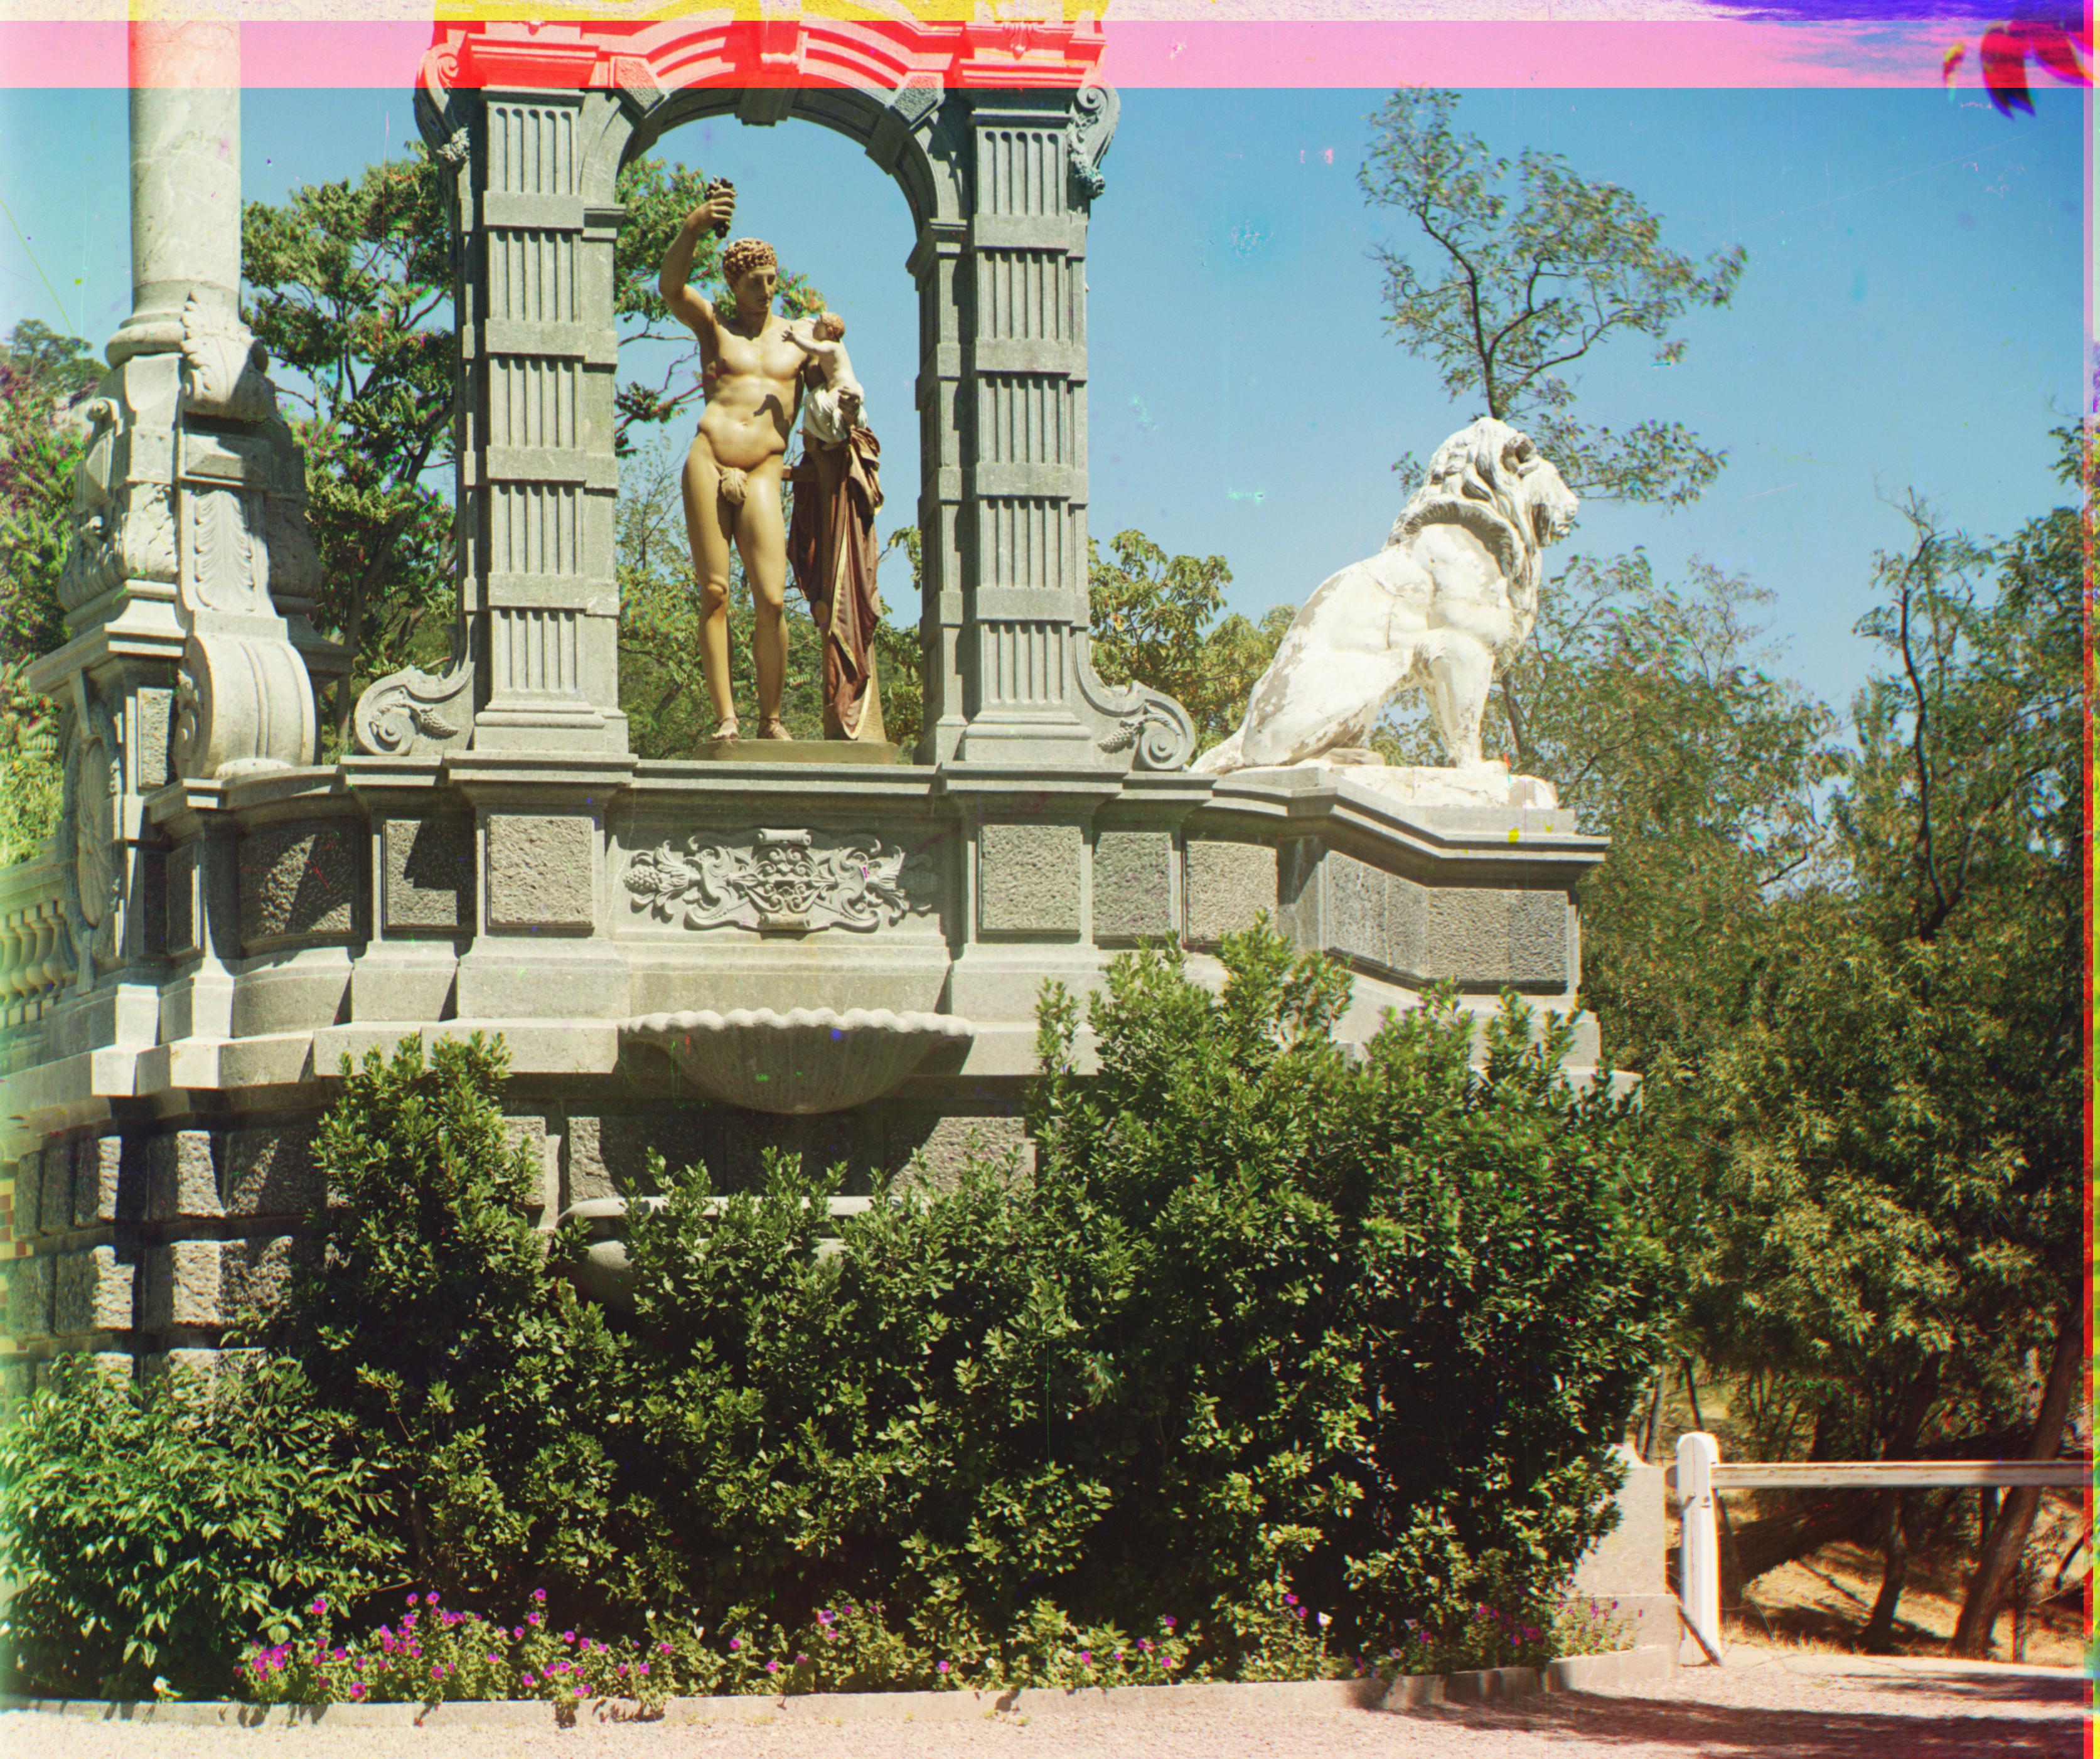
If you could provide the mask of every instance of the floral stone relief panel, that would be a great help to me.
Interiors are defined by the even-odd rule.
[[[620,880],[632,914],[692,929],[733,926],[759,931],[799,932],[836,928],[867,932],[895,926],[910,916],[933,915],[939,906],[939,874],[931,857],[867,833],[834,833],[804,828],[760,829],[739,832],[703,831],[637,851],[628,857]]]

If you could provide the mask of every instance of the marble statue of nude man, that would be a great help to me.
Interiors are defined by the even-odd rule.
[[[699,238],[705,230],[726,231],[735,205],[734,189],[719,181],[710,185],[707,199],[690,214],[661,266],[659,288],[671,312],[694,331],[699,342],[707,400],[682,478],[686,518],[699,591],[701,662],[717,719],[716,739],[735,739],[739,730],[730,681],[727,610],[731,541],[742,555],[754,603],[753,668],[757,679],[759,739],[790,738],[779,716],[788,655],[783,598],[788,570],[780,492],[787,451],[806,379],[821,379],[821,368],[772,306],[779,277],[775,253],[761,240],[739,239],[725,248],[721,260],[734,303],[725,311],[687,284]]]

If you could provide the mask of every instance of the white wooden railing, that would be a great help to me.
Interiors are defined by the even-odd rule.
[[[1755,1488],[1849,1488],[1873,1491],[1954,1487],[2054,1488],[2089,1488],[2093,1481],[2093,1461],[2075,1459],[2036,1461],[1928,1460],[1911,1461],[1722,1463],[1714,1436],[1693,1431],[1679,1438],[1676,1465],[1666,1473],[1665,1485],[1679,1502],[1681,1516],[1679,1598],[1687,1633],[1680,1650],[1680,1661],[1721,1663],[1720,1558],[1715,1494],[1720,1491]]]

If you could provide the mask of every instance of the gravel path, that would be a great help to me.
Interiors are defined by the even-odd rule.
[[[1025,1720],[990,1717],[967,1722],[827,1721],[777,1716],[761,1703],[708,1722],[545,1727],[210,1729],[104,1723],[19,1712],[0,1713],[0,1752],[8,1759],[1218,1759],[1229,1755],[1528,1759],[1680,1759],[1693,1754],[1758,1759],[1937,1759],[1975,1754],[2000,1759],[2071,1759],[2084,1753],[2088,1682],[2071,1676],[1829,1672],[1829,1658],[1737,1654],[1726,1669],[1695,1669],[1612,1697],[1565,1693],[1493,1704],[1387,1713],[1180,1699],[1137,1707],[1075,1706]]]

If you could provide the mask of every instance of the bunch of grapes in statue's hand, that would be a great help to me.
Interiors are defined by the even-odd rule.
[[[718,208],[718,216],[714,221],[713,228],[717,236],[726,237],[729,232],[735,201],[735,187],[728,178],[717,178],[706,185],[709,205]]]
[[[711,231],[719,237],[726,236],[730,226],[736,200],[734,183],[727,178],[718,178],[708,182],[704,201],[687,216],[687,224],[702,231]]]

